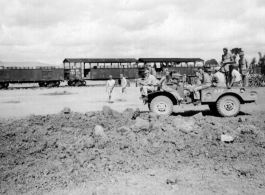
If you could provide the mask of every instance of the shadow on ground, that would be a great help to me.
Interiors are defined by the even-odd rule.
[[[185,111],[182,113],[174,113],[171,115],[176,116],[180,115],[182,116],[186,116],[188,117],[193,116],[197,114],[202,113],[203,116],[221,116],[217,114],[212,112],[209,110],[187,110],[189,111]],[[238,116],[250,115],[250,114],[240,111],[238,114]]]

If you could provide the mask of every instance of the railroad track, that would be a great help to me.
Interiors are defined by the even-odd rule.
[[[102,87],[106,85],[103,84],[98,84],[96,85],[77,86],[69,86],[65,85],[67,86],[51,87],[43,87],[35,86],[31,86],[23,87],[25,86],[17,87],[9,87],[6,89],[7,88],[0,89],[1,90],[5,91],[12,90],[26,90],[30,89],[34,90],[41,89],[39,90],[48,89],[63,88],[78,88],[93,87]]]

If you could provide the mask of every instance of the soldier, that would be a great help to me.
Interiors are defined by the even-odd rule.
[[[215,87],[226,87],[226,79],[224,74],[220,68],[221,67],[215,67],[215,71],[216,71],[212,78],[212,86]]]
[[[243,51],[239,53],[239,56],[240,58],[238,62],[239,66],[239,71],[242,77],[243,85],[245,87],[249,86],[248,85],[248,81],[249,67],[248,62],[245,58],[244,56],[244,52]]]
[[[230,53],[228,53],[228,48],[223,48],[224,55],[223,53],[222,58],[222,59],[221,63],[223,68],[225,72],[226,80],[228,83],[229,79],[229,65],[233,64],[234,66],[235,62],[234,59],[234,55],[233,55]]]
[[[174,95],[178,101],[182,101],[183,99],[179,94],[177,90],[175,88],[174,90],[172,86],[171,88],[168,84],[173,84],[172,80],[172,76],[171,78],[169,71],[166,71],[164,76],[160,79],[159,84],[159,85],[161,88],[161,89]]]
[[[115,80],[112,79],[112,75],[109,75],[109,80],[107,81],[106,88],[106,92],[108,93],[109,99],[108,103],[113,103],[113,101],[111,101],[111,98],[112,94],[115,84]]]
[[[234,65],[230,65],[229,67],[229,71],[231,75],[231,77],[230,81],[228,85],[228,88],[235,87],[241,87],[242,85],[242,79],[240,74],[234,67]]]
[[[121,81],[121,100],[124,100],[125,102],[127,93],[126,89],[127,85],[127,81],[123,74],[120,75]]]
[[[195,100],[194,105],[198,105],[201,101],[200,100],[200,93],[199,91],[203,89],[205,89],[211,86],[211,81],[209,73],[207,69],[205,71],[201,68],[200,67],[199,71],[202,76],[202,81],[200,85],[195,87],[194,88],[193,90],[194,94],[194,98],[196,101]],[[196,72],[196,75],[198,75],[198,72]]]
[[[140,90],[142,94],[142,97],[140,98],[144,98],[143,99],[147,97],[148,93],[147,94],[148,89],[150,91],[154,91],[156,86],[158,85],[158,82],[156,78],[152,75],[151,75],[149,70],[146,70],[145,73],[145,80],[142,82],[139,83],[143,85],[141,89]]]

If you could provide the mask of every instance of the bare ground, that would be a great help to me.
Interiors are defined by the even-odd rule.
[[[214,116],[206,106],[188,107],[184,113],[180,114],[176,113],[169,117],[155,115],[147,111],[147,106],[143,106],[139,98],[139,88],[132,87],[128,89],[128,97],[126,102],[119,101],[118,90],[116,89],[113,104],[108,104],[106,94],[103,87],[91,88],[69,88],[59,89],[0,91],[1,95],[0,108],[1,112],[0,131],[0,154],[1,158],[0,173],[0,194],[73,194],[84,195],[91,194],[95,195],[104,194],[265,194],[265,148],[264,89],[260,89],[260,98],[258,105],[252,104],[242,106],[242,111],[239,116],[230,118],[222,118]],[[221,135],[229,135],[234,139],[229,142],[221,141]],[[59,112],[66,106],[72,108],[70,113]],[[103,129],[94,128],[99,124]],[[174,109],[179,112],[179,107]],[[134,110],[138,107],[140,111]]]

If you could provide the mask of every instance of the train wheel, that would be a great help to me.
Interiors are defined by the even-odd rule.
[[[55,85],[55,83],[53,82],[47,82],[45,87],[54,87]]]
[[[3,89],[5,85],[4,83],[0,83],[0,89]]]
[[[82,81],[76,81],[75,84],[75,86],[82,86]]]
[[[82,82],[82,86],[86,86],[86,81],[83,80]]]
[[[39,87],[44,87],[44,83],[43,82],[39,82]]]
[[[68,86],[72,86],[73,85],[73,81],[68,81]]]
[[[76,81],[72,81],[72,85],[70,86],[76,86]]]
[[[8,89],[9,83],[4,83],[4,88]]]
[[[56,81],[58,82],[55,82],[55,86],[58,87],[60,86],[60,81]]]

